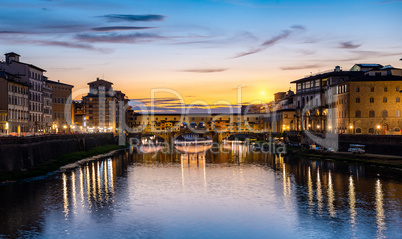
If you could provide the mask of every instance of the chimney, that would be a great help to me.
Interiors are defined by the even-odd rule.
[[[99,81],[99,77],[97,77],[97,81]]]
[[[58,80],[58,83],[60,83],[60,80]]]

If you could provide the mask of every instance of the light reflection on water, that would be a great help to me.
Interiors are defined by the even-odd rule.
[[[204,238],[209,237],[232,238],[312,238],[402,238],[401,217],[402,195],[402,183],[399,177],[400,172],[345,163],[322,161],[249,152],[244,146],[225,145],[226,153],[201,152],[197,154],[158,154],[156,158],[151,154],[123,153],[114,157],[89,163],[78,168],[43,180],[19,184],[0,186],[0,194],[9,196],[0,198],[0,237],[36,237],[47,238],[64,237],[103,238],[118,237],[141,238]]]

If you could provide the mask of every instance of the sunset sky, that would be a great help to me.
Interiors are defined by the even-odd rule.
[[[188,105],[196,100],[211,103],[222,100],[237,104],[237,87],[242,86],[242,102],[251,102],[256,100],[271,101],[273,93],[295,88],[290,82],[309,74],[332,69],[337,65],[348,70],[354,63],[378,63],[402,68],[402,30],[402,1],[361,0],[357,1],[297,1],[227,0],[183,1],[151,0],[2,0],[0,20],[0,48],[3,53],[12,51],[21,55],[21,61],[31,63],[47,70],[46,75],[52,80],[58,80],[75,86],[75,90],[87,90],[87,83],[99,77],[114,83],[114,88],[123,91],[131,99],[145,100],[150,97],[150,89],[169,88],[182,95]],[[170,94],[156,94],[157,98],[174,97]]]

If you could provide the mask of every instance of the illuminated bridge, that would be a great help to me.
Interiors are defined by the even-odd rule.
[[[264,114],[211,114],[187,114],[183,115],[179,114],[159,114],[145,115],[137,114],[129,121],[132,122],[130,134],[152,134],[161,137],[169,142],[172,137],[174,138],[185,133],[193,132],[207,135],[211,137],[216,141],[221,142],[225,137],[236,134],[251,134],[259,137],[266,132],[264,124]]]

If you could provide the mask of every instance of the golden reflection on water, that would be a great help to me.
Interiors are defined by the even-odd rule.
[[[107,204],[109,201],[109,192],[108,179],[108,175],[106,163],[104,161],[102,162],[103,170],[104,185],[105,191],[105,200]]]
[[[87,196],[87,200],[90,210],[92,206],[92,205],[90,197],[91,193],[90,183],[91,181],[89,170],[89,165],[87,165],[85,166],[86,176],[86,182]]]
[[[283,171],[282,169],[283,175],[283,188],[285,203],[285,208],[288,210],[292,209],[291,208],[291,183],[290,178],[288,173],[286,173],[286,166],[287,165],[283,164],[282,165]]]
[[[313,201],[313,187],[311,175],[311,169],[309,165],[308,170],[308,176],[307,180],[308,192],[308,199],[309,209],[310,213],[312,213]]]
[[[331,217],[335,217],[336,211],[335,212],[334,201],[334,193],[332,181],[331,171],[329,171],[328,178],[328,204],[329,212]]]
[[[383,204],[383,198],[382,185],[379,178],[378,180],[377,178],[375,189],[376,209],[376,213],[377,233],[377,238],[385,238],[384,233],[382,233],[386,230],[385,221],[384,223],[385,216]]]
[[[69,211],[68,207],[69,207],[68,197],[67,180],[66,174],[63,172],[62,176],[63,184],[63,202],[64,208],[65,218],[67,221]]]
[[[319,169],[318,167],[317,172],[317,191],[318,211],[321,215],[322,211],[323,205],[322,186],[320,176]]]
[[[296,168],[281,156],[269,158],[275,169],[278,176],[282,173],[283,193],[283,204],[287,211],[297,208],[298,199],[294,198],[300,193],[297,182],[303,184],[303,195],[305,199],[301,202],[305,207],[308,202],[308,212],[314,216],[313,212],[319,214],[319,217],[324,217],[323,212],[328,212],[328,218],[333,222],[337,216],[347,222],[351,232],[350,237],[357,237],[357,233],[361,230],[365,214],[361,204],[357,204],[356,198],[363,200],[359,196],[360,183],[353,175],[339,175],[323,166],[318,167],[313,164],[305,165],[302,169],[302,180],[296,176]],[[71,215],[77,214],[77,203],[81,204],[83,208],[87,208],[89,212],[93,212],[114,200],[116,171],[120,173],[120,165],[111,159],[100,161],[92,162],[75,170],[62,173],[63,212],[65,220],[71,220]],[[176,167],[177,176],[181,177],[181,183],[184,190],[185,183],[189,184],[195,175],[200,179],[199,184],[204,187],[206,194],[208,188],[206,166],[207,153],[203,152],[196,154],[180,154],[180,173]],[[375,203],[375,207],[370,208],[370,212],[375,212],[375,228],[373,219],[372,223],[373,235],[376,230],[376,238],[383,238],[387,236],[386,213],[384,205],[384,190],[381,180],[376,178],[374,194],[370,203]],[[243,171],[248,172],[243,168],[236,167],[231,168],[238,182],[248,181],[246,176],[243,180]],[[240,158],[241,151],[236,151]],[[340,197],[338,203],[336,195]],[[359,220],[357,213],[359,209]],[[340,188],[345,189],[340,192]]]
[[[95,166],[93,162],[92,165],[92,181],[90,182],[92,185],[92,193],[93,199],[95,199],[96,201],[97,197],[96,181],[95,168]]]
[[[351,174],[349,177],[349,197],[350,215],[350,223],[353,231],[357,230],[356,229],[356,207],[355,188],[353,178]]]
[[[69,177],[67,172],[63,172],[62,177],[63,204],[65,217],[67,221],[72,206],[73,214],[77,214],[77,203],[80,203],[83,209],[87,205],[88,209],[95,207],[103,207],[103,205],[110,202],[111,195],[113,195],[114,179],[113,171],[112,167],[113,165],[111,160],[107,161],[89,163],[89,164],[72,171]],[[79,184],[77,184],[77,174],[79,178]],[[69,196],[72,202],[70,206],[69,200]],[[70,177],[72,183],[68,183]]]
[[[84,202],[83,204],[84,196],[84,189],[83,168],[81,167],[79,168],[80,174],[79,176],[80,180],[80,194],[81,206],[84,207]]]
[[[76,180],[75,176],[76,177],[74,172],[73,170],[71,175],[72,185],[72,191],[73,207],[73,213],[76,213],[75,208],[76,210],[76,205],[77,201],[76,196]]]
[[[100,162],[98,161],[96,162],[97,178],[97,186],[98,200],[102,200],[101,184],[101,182],[102,180],[101,179],[100,170]]]

